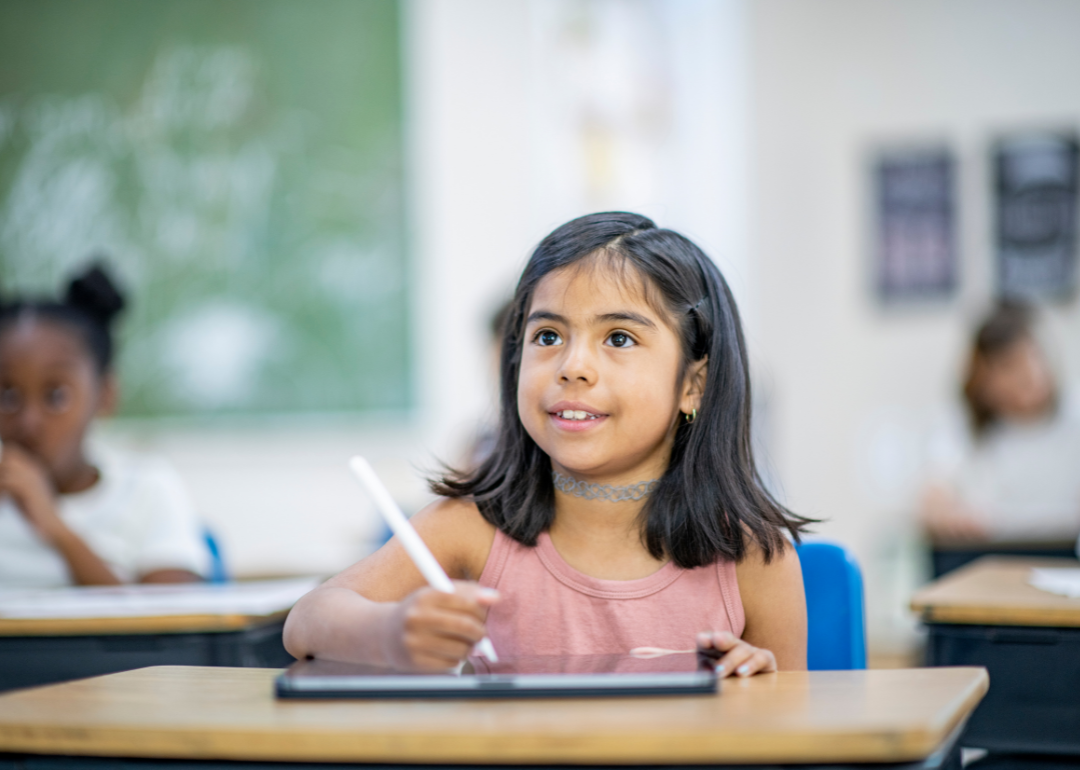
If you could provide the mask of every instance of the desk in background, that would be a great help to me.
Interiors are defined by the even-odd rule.
[[[59,589],[52,591],[8,591],[0,593],[0,691],[104,674],[155,665],[281,667],[293,662],[281,643],[285,616],[294,602],[318,581],[312,580],[289,580],[219,586],[128,586],[115,588]]]
[[[905,767],[947,767],[955,757],[952,745],[961,725],[988,688],[986,671],[974,668],[810,672],[786,672],[725,681],[718,695],[677,697],[490,700],[277,701],[273,695],[274,670],[161,667],[129,672],[0,695],[0,767],[56,767],[39,754],[78,757],[134,757],[148,760],[204,760],[208,769],[233,761],[272,763],[546,764],[553,765],[796,764],[905,763]],[[79,767],[79,761],[66,757],[64,766]]]
[[[988,555],[1009,556],[1018,556],[1030,558],[1076,558],[1076,541],[1068,541],[1015,543],[1005,542],[987,543],[976,546],[969,544],[931,543],[930,548],[932,574],[935,579]]]
[[[987,556],[932,583],[914,595],[911,605],[928,627],[927,663],[932,666],[981,665],[989,670],[992,688],[972,717],[961,743],[1000,752],[1080,755],[1080,600],[1048,593],[1027,584],[1033,567],[1080,567],[1076,560]]]

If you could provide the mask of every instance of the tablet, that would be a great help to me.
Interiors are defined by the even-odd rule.
[[[276,679],[276,693],[279,698],[486,698],[593,697],[714,694],[718,689],[715,660],[695,653],[678,653],[650,659],[635,658],[629,655],[541,656],[505,659],[496,664],[481,658],[469,658],[460,672],[432,673],[415,673],[323,660],[298,661]]]

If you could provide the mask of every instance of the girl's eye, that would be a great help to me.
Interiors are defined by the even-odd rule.
[[[22,398],[21,394],[17,389],[10,387],[0,388],[0,413],[5,414],[15,414],[22,408]]]
[[[536,342],[541,346],[551,346],[559,344],[562,341],[559,335],[555,332],[551,330],[543,330],[536,335]]]
[[[60,413],[64,412],[70,407],[71,401],[71,396],[70,389],[66,386],[57,386],[47,390],[45,396],[45,405],[48,410],[54,413]]]
[[[633,346],[636,344],[632,338],[628,334],[621,332],[615,332],[608,336],[608,341],[611,346],[619,348],[624,348]]]

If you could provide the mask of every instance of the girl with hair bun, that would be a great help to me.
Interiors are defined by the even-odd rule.
[[[131,582],[183,582],[200,580],[207,573],[209,558],[198,520],[176,473],[161,461],[109,452],[88,446],[87,433],[94,419],[112,413],[117,401],[112,324],[124,307],[124,298],[100,263],[72,280],[62,300],[3,298],[0,307],[0,587],[49,587],[67,585],[104,585]]]
[[[453,595],[429,589],[396,538],[301,599],[287,619],[284,642],[291,654],[414,669],[451,669],[487,634],[500,654],[509,657],[650,653],[703,648],[719,658],[716,670],[726,677],[806,668],[806,608],[798,557],[792,543],[810,521],[787,510],[767,492],[756,469],[750,442],[750,390],[746,348],[733,296],[715,264],[691,241],[636,214],[613,212],[580,217],[553,231],[535,249],[521,277],[502,334],[499,426],[494,451],[475,469],[446,475],[432,484],[442,499],[413,518],[417,530],[450,576],[460,581]]]

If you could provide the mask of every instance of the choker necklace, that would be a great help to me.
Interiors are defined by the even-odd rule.
[[[560,474],[556,471],[552,471],[552,478],[555,488],[568,494],[586,499],[600,499],[614,502],[631,501],[638,501],[650,494],[658,486],[659,480],[655,479],[624,486],[603,485],[581,481]]]

